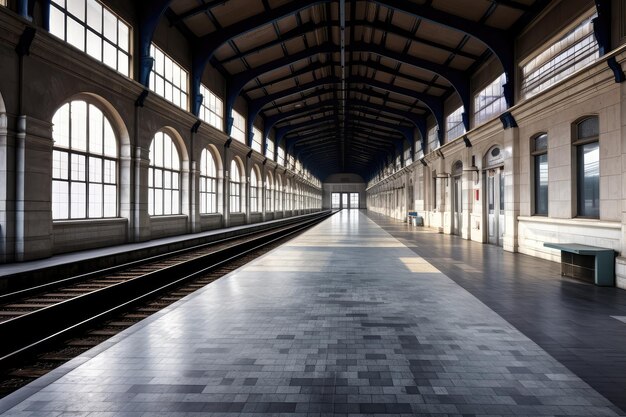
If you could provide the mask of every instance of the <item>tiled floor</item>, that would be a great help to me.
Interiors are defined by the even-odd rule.
[[[351,414],[449,416],[618,416],[609,402],[471,294],[357,211],[343,211],[283,246],[135,326],[58,371],[0,402],[0,411],[14,405],[5,415],[78,415],[187,416],[191,415],[248,416],[291,414],[318,416]]]
[[[606,397],[626,411],[626,291],[615,288],[605,288],[562,277],[559,264],[524,255],[505,252],[499,247],[467,241],[454,236],[439,234],[424,228],[409,227],[406,223],[368,212],[369,217],[416,253],[424,258],[512,324],[525,335],[538,344],[550,354]]]

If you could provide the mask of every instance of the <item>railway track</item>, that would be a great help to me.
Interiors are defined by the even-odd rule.
[[[333,214],[326,212],[303,220],[284,223],[274,228],[229,238],[70,278],[0,296],[0,371],[12,368],[12,374],[19,376],[20,370],[15,366],[33,355],[80,332],[106,322],[105,326],[92,330],[88,336],[82,336],[59,350],[42,356],[39,361],[50,361],[56,364],[60,359],[67,360],[73,353],[79,353],[94,345],[93,341],[112,336],[127,327],[259,256],[258,252],[314,225]],[[30,369],[28,377],[36,377],[37,371]],[[137,305],[136,311],[129,313]]]

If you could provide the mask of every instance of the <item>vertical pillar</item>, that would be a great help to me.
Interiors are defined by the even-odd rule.
[[[201,231],[200,209],[199,192],[199,187],[200,183],[199,178],[199,172],[197,162],[192,160],[190,163],[189,179],[190,189],[190,205],[189,216],[190,230],[193,234]]]
[[[245,194],[245,199],[241,202],[245,201],[245,208],[243,207],[241,208],[245,209],[245,224],[251,224],[251,200],[250,191],[251,183],[250,185],[251,173],[251,158],[250,160],[251,153],[249,153],[245,160],[245,172],[243,176],[245,182],[244,186]],[[258,201],[258,194],[257,196],[257,203]]]
[[[463,159],[463,171],[461,180],[462,184],[462,224],[461,237],[464,239],[471,239],[471,212],[473,205],[474,196],[473,191],[474,175],[476,175],[474,169],[471,165],[471,156],[470,147],[465,149]]]
[[[620,288],[626,289],[626,170],[622,169],[622,201],[621,224],[621,245],[620,249],[621,256],[616,257],[616,263],[615,267],[616,279],[615,285]],[[620,127],[621,143],[622,161],[626,160],[626,81],[620,84],[621,97],[620,95],[621,118],[620,116],[621,123]]]
[[[258,196],[261,200],[260,205],[261,203],[261,221],[264,222],[266,221],[267,203],[267,193],[266,189],[267,185],[267,173],[264,168],[262,175],[262,179],[261,184],[262,184],[261,188],[258,193]]]
[[[518,241],[517,239],[519,208],[520,172],[519,163],[519,128],[512,127],[504,130],[504,150],[505,154],[504,167],[504,177],[505,185],[504,189],[505,221],[505,232],[503,238],[503,249],[512,252],[516,252],[518,248]]]
[[[51,196],[52,148],[53,144],[51,127],[50,123],[23,115],[18,117],[17,124],[15,170],[15,260],[22,261],[47,257],[53,254]]]
[[[8,125],[8,118],[6,114],[0,112],[0,263],[10,262],[14,260],[15,240],[15,184],[12,179],[15,168],[15,139],[14,134],[9,132]]]
[[[134,241],[139,242],[149,240],[151,236],[151,225],[148,200],[149,196],[149,192],[148,188],[149,182],[149,150],[138,145],[135,149],[135,153],[133,161],[135,174],[134,177],[134,213],[132,225],[132,236]]]
[[[230,154],[231,152],[228,146],[225,146],[224,151],[222,156],[223,158],[222,162],[223,170],[222,187],[223,193],[222,191],[223,223],[223,227],[229,227],[230,223],[230,207],[229,200],[230,189],[229,185],[230,173]]]
[[[438,228],[439,233],[444,233],[445,215],[447,206],[446,203],[446,187],[447,179],[444,166],[445,160],[440,157],[436,163],[437,170],[436,171],[437,175],[436,180],[437,185],[436,189],[437,193],[435,197],[437,201],[437,212],[435,216],[436,221],[434,226]]]

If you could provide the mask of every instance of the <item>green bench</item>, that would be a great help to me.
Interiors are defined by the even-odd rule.
[[[615,272],[614,274],[615,251],[612,249],[603,248],[580,244],[572,243],[544,243],[544,247],[556,249],[561,251],[561,275],[592,281],[599,286],[614,286]]]

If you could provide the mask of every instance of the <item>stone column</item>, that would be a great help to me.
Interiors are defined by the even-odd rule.
[[[505,185],[504,189],[505,219],[505,232],[503,238],[503,249],[512,252],[516,252],[518,248],[518,241],[517,239],[519,208],[520,170],[519,163],[519,128],[509,128],[504,131],[504,150],[505,154],[504,167],[504,179]]]
[[[150,160],[149,149],[136,146],[133,161],[135,175],[134,176],[134,213],[132,225],[132,236],[134,241],[139,242],[151,239],[151,226],[149,210],[149,192],[148,188],[149,180],[149,164]]]
[[[446,175],[450,173],[445,173],[445,160],[440,157],[435,164],[437,177],[436,176],[437,189],[437,193],[435,197],[437,201],[437,211],[435,216],[436,220],[435,225],[438,229],[439,233],[444,233],[445,219],[445,215],[447,207],[446,202],[446,186],[447,179]],[[449,229],[446,233],[450,233]]]
[[[14,132],[9,132],[8,121],[8,117],[3,112],[0,116],[0,263],[10,262],[14,260],[15,240],[15,183],[13,180],[13,174],[15,171],[15,139]]]
[[[264,169],[262,173],[261,189],[259,190],[258,195],[261,200],[260,205],[261,203],[261,221],[266,221],[267,203],[266,201],[267,197],[267,193],[266,189],[267,183],[267,174]]]
[[[199,187],[200,183],[199,176],[199,171],[197,165],[197,161],[190,161],[189,181],[190,187],[190,205],[189,216],[190,232],[196,233],[201,231],[200,209],[199,192]]]
[[[462,224],[461,237],[465,239],[471,239],[471,218],[474,196],[473,190],[474,180],[474,176],[477,175],[476,170],[471,165],[471,152],[467,148],[464,152],[463,162],[462,187],[463,200],[462,209]]]
[[[53,255],[53,237],[51,199],[52,183],[51,179],[52,167],[52,149],[53,145],[51,123],[35,119],[28,116],[22,115],[17,120],[15,179],[15,260],[22,261],[47,257]]]
[[[229,147],[225,147],[222,157],[223,157],[222,164],[223,168],[222,189],[223,190],[222,195],[223,219],[223,227],[228,227],[230,224],[230,210],[229,197],[230,191],[229,187],[230,171],[230,151]]]
[[[626,289],[626,170],[622,168],[622,190],[621,233],[621,242],[620,255],[616,259],[615,271],[616,275],[616,286],[623,289]],[[620,102],[621,112],[620,117],[621,123],[620,127],[621,143],[622,161],[626,161],[626,82],[620,84]]]
[[[245,199],[241,202],[245,202],[245,210],[245,223],[250,225],[251,221],[251,199],[250,192],[251,184],[250,184],[252,164],[251,163],[249,155],[245,160],[245,172],[243,176],[245,183],[243,188],[245,191]],[[257,196],[257,203],[258,201],[258,194]]]

